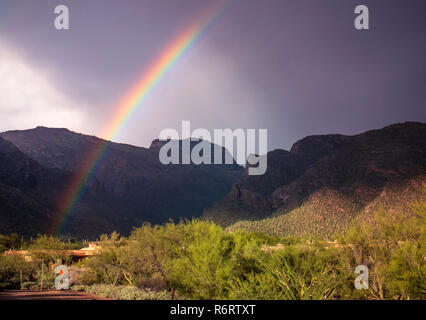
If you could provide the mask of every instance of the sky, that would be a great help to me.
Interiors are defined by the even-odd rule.
[[[235,0],[190,50],[165,76],[115,139],[120,142],[146,147],[166,128],[180,129],[182,120],[190,120],[192,128],[268,129],[268,149],[289,149],[297,140],[309,135],[334,133],[353,134],[399,122],[412,121],[426,122],[426,2],[422,0],[365,0]],[[37,126],[60,127],[83,133],[100,136],[106,124],[125,96],[172,40],[200,15],[213,0],[53,0],[0,0],[0,131],[33,128]],[[354,8],[360,4],[367,4],[370,12],[370,29],[361,31],[354,28]],[[55,8],[59,3],[69,7],[70,30],[56,30],[54,26]]]

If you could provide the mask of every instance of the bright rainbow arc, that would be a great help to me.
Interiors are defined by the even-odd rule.
[[[106,139],[98,143],[83,162],[72,181],[67,187],[61,200],[58,210],[58,215],[53,225],[53,229],[56,234],[62,234],[70,217],[81,200],[89,184],[103,162],[108,151],[108,142],[114,140],[156,86],[179,60],[195,45],[197,41],[222,14],[230,5],[232,1],[226,0],[222,0],[211,8],[194,23],[176,38],[163,52],[148,71],[144,73],[138,82],[122,101],[106,127],[102,136]]]

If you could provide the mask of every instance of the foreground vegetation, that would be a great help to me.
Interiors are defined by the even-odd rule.
[[[64,253],[66,249],[82,248],[83,243],[67,243],[52,237],[42,236],[33,241],[24,242],[16,235],[0,237],[0,247],[2,251],[10,249],[27,249],[31,258],[27,259],[19,255],[0,255],[0,286],[4,288],[30,288],[39,287],[43,279],[44,287],[53,287],[55,277],[51,266],[61,262],[79,270],[79,275],[72,288],[116,299],[166,299],[171,297],[177,299],[426,299],[426,204],[414,206],[412,214],[408,215],[379,211],[372,219],[354,224],[347,232],[336,235],[333,242],[305,237],[281,237],[235,230],[229,232],[212,223],[198,220],[154,226],[147,224],[134,230],[129,237],[121,237],[116,233],[101,236],[99,241],[101,249],[98,254],[75,263]],[[369,289],[359,290],[354,288],[355,267],[362,264],[369,268]]]
[[[75,285],[71,287],[71,290],[80,291],[84,291],[95,295],[100,297],[118,300],[168,300],[170,296],[169,297],[169,292],[165,290],[161,291],[154,291],[148,288],[144,289],[140,289],[134,286],[126,285],[120,285],[116,286],[104,284],[93,284],[95,285],[85,286]]]

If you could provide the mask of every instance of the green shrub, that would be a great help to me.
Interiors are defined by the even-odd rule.
[[[20,274],[22,271],[22,281],[24,282],[33,281],[36,269],[35,263],[27,262],[22,256],[14,255],[0,255],[0,287],[5,288],[19,289],[21,284]]]
[[[350,248],[346,254],[346,261],[353,266],[363,264],[369,267],[370,281],[370,289],[364,293],[364,298],[389,299],[424,299],[426,295],[426,274],[425,255],[426,249],[425,242],[426,208],[425,204],[414,206],[412,215],[404,215],[399,213],[380,211],[374,215],[373,221],[364,221],[352,227],[345,236],[345,242]]]
[[[228,299],[230,295],[230,289],[235,278],[245,277],[249,273],[258,269],[255,262],[256,254],[260,254],[260,249],[261,241],[252,235],[247,235],[240,232],[236,232],[232,235],[227,233],[220,227],[214,224],[206,222],[194,221],[185,226],[185,232],[189,240],[170,263],[168,270],[170,283],[172,287],[176,288],[179,293],[188,298],[193,299]]]
[[[99,253],[78,263],[83,271],[83,277],[78,279],[80,286],[73,286],[72,290],[84,290],[103,297],[127,300],[147,300],[168,299],[170,290],[175,293],[178,299],[401,299],[426,299],[426,267],[425,263],[426,241],[426,203],[413,207],[413,214],[381,211],[363,221],[359,220],[345,233],[338,235],[338,242],[330,242],[317,236],[273,236],[262,233],[260,229],[249,233],[230,228],[226,230],[214,223],[196,220],[153,226],[146,224],[133,230],[129,238],[120,237],[118,233],[101,236]],[[28,246],[33,261],[27,261],[21,256],[0,254],[0,288],[19,288],[21,284],[20,273],[22,269],[22,288],[39,288],[42,280],[41,268],[43,264],[43,288],[53,288],[56,276],[51,266],[61,260],[69,265],[73,263],[66,253],[66,249],[74,245],[49,236],[40,236]],[[354,286],[354,268],[362,263],[369,268],[369,290],[356,290]],[[0,237],[0,250],[25,246],[18,235]]]
[[[107,298],[122,300],[166,300],[170,297],[167,291],[156,292],[148,289],[142,290],[137,288],[133,286],[116,286],[100,284],[97,284],[83,288],[85,291],[92,294]]]
[[[275,277],[271,274],[262,272],[251,272],[243,278],[234,278],[230,285],[228,298],[234,300],[282,300],[286,298],[277,282]]]

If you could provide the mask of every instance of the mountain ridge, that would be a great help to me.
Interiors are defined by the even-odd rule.
[[[0,232],[17,231],[32,234],[45,230],[50,220],[60,218],[57,208],[57,200],[69,184],[70,179],[76,175],[82,163],[94,148],[106,145],[108,153],[87,189],[87,196],[77,207],[66,234],[88,237],[115,230],[127,234],[132,227],[146,222],[162,223],[172,219],[199,217],[213,221],[233,229],[239,226],[251,230],[260,225],[268,231],[279,229],[289,233],[318,232],[329,235],[382,205],[390,210],[397,207],[404,212],[410,210],[408,201],[422,197],[421,189],[426,180],[426,124],[417,122],[400,123],[350,136],[337,134],[309,136],[297,141],[289,151],[278,149],[268,152],[268,170],[262,176],[249,176],[247,170],[234,163],[229,165],[161,165],[157,154],[165,142],[153,140],[149,148],[111,142],[96,137],[73,132],[67,129],[39,127],[28,130],[17,130],[0,133],[0,214],[7,218],[0,222]],[[311,222],[315,228],[300,227],[300,221]],[[390,196],[398,198],[398,193],[391,190],[401,190],[400,203],[393,201]],[[190,148],[199,142],[193,141]],[[213,153],[216,146],[211,145]]]
[[[101,201],[93,205],[82,203],[76,211],[86,210],[86,218],[98,216],[100,219],[102,214],[97,212],[97,208],[104,202],[108,204],[108,211],[115,211],[118,218],[117,227],[121,232],[130,231],[133,226],[139,225],[145,222],[160,223],[173,219],[199,217],[202,213],[204,208],[223,197],[230,189],[233,183],[241,176],[243,168],[235,164],[211,166],[181,165],[173,165],[165,166],[160,163],[158,156],[158,148],[144,148],[123,144],[118,144],[95,137],[73,132],[67,129],[60,129],[41,127],[28,130],[17,130],[1,133],[0,137],[12,144],[23,154],[41,166],[50,170],[57,170],[68,173],[71,177],[87,174],[87,172],[79,172],[82,164],[94,150],[100,147],[106,147],[107,155],[100,164],[93,181],[94,185],[88,190],[94,192],[94,196],[99,197]],[[74,224],[69,231],[72,235],[78,233],[78,226]],[[65,178],[66,183],[58,188],[64,191],[70,182],[70,178]],[[105,231],[112,231],[108,226]]]
[[[426,124],[415,122],[397,123],[377,130],[370,130],[360,134],[349,136],[332,134],[306,137],[296,142],[289,151],[272,151],[268,153],[268,170],[264,177],[252,177],[245,174],[233,187],[230,193],[221,200],[205,210],[203,218],[228,226],[243,220],[258,222],[263,219],[269,219],[277,215],[285,215],[312,202],[312,196],[322,190],[335,190],[352,201],[359,206],[358,210],[348,210],[359,212],[372,201],[390,184],[402,184],[425,175],[426,171]],[[407,203],[404,210],[409,210]],[[322,195],[324,199],[329,197]],[[265,185],[270,188],[261,187]],[[270,157],[273,161],[269,162]]]

